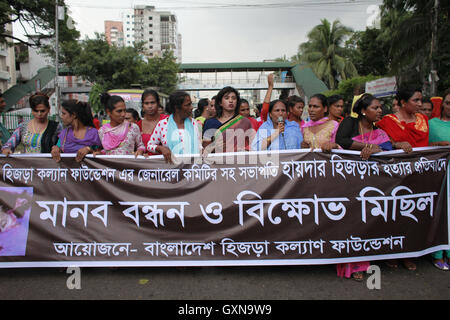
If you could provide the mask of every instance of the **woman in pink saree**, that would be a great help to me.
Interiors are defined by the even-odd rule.
[[[310,119],[311,120],[301,126],[303,137],[303,141],[301,145],[302,148],[318,149],[322,149],[323,152],[328,152],[332,149],[338,149],[339,145],[335,141],[337,130],[339,126],[339,123],[325,116],[328,107],[327,104],[327,100],[325,96],[321,94],[316,94],[311,97],[309,102],[308,109]]]

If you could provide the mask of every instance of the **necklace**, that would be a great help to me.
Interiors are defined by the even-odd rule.
[[[47,126],[46,126],[40,131],[35,128],[34,119],[31,122],[32,132],[35,134],[41,134],[45,131]]]
[[[40,131],[36,130],[34,123],[34,118],[31,122],[32,132],[31,142],[30,144],[33,149],[37,148],[38,145],[42,134],[46,129],[47,126],[45,127]]]
[[[142,133],[149,134],[153,133],[154,130],[160,119],[159,115],[158,118],[153,119],[149,120],[145,118],[144,117],[141,123],[142,129]],[[145,126],[145,130],[144,128]]]

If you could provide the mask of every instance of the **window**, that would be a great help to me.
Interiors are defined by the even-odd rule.
[[[161,42],[164,43],[170,43],[170,27],[168,22],[163,22],[162,21],[160,30],[161,34]]]

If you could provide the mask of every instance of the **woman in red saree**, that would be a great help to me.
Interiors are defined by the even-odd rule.
[[[428,146],[429,133],[428,118],[419,112],[422,102],[422,93],[418,90],[403,89],[398,92],[398,99],[400,106],[398,112],[384,116],[382,120],[376,123],[377,127],[385,131],[391,139],[394,148],[398,149],[402,149],[406,152],[411,152],[413,147],[423,147]]]
[[[146,89],[142,94],[141,98],[142,106],[143,119],[138,121],[137,124],[140,130],[143,142],[145,147],[147,147],[151,136],[159,121],[160,121],[169,117],[168,115],[158,113],[160,105],[161,107],[159,94],[155,90],[151,89]],[[150,155],[154,155],[151,152]],[[146,153],[148,151],[146,148]]]
[[[429,131],[428,118],[419,112],[422,102],[422,92],[418,89],[402,89],[397,92],[397,97],[400,107],[396,113],[384,116],[382,120],[376,123],[377,127],[382,129],[388,134],[395,149],[402,149],[407,153],[411,152],[413,147],[424,147],[429,145]],[[402,262],[407,269],[412,271],[416,270],[416,265],[410,259],[403,259]],[[386,261],[389,267],[397,268],[397,260]]]

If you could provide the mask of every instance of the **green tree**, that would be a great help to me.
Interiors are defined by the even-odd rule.
[[[291,59],[297,62],[309,64],[319,79],[321,79],[331,89],[337,88],[339,81],[357,75],[357,71],[354,65],[345,55],[346,52],[343,46],[345,39],[352,34],[352,29],[341,24],[339,20],[335,20],[332,24],[326,19],[322,19],[320,24],[314,27],[308,34],[308,41],[299,45],[298,54]]]
[[[102,104],[100,100],[100,95],[105,92],[107,91],[103,86],[97,83],[93,85],[89,94],[89,101],[88,101],[90,105],[92,110],[97,113],[98,112],[102,110],[104,110],[104,106]]]
[[[366,31],[356,31],[346,42],[347,55],[357,69],[359,75],[388,75],[390,63],[389,54],[389,47],[387,42],[383,41],[381,37],[379,37],[382,31],[376,28],[366,28]]]
[[[93,83],[95,83],[107,90],[114,88],[126,88],[141,81],[145,62],[140,54],[141,47],[124,47],[110,46],[105,39],[104,35],[96,33],[96,39],[86,39],[81,42],[79,53],[72,61],[70,66],[74,74],[82,77]]]
[[[94,84],[90,96],[90,102],[94,110],[98,110],[101,107],[98,99],[99,94],[111,89],[124,88],[130,88],[132,85],[139,84],[143,87],[158,87],[159,91],[168,94],[172,93],[176,87],[179,68],[171,51],[165,51],[161,57],[146,58],[144,55],[143,43],[136,44],[134,47],[120,47],[108,44],[103,34],[96,34],[96,39],[84,39],[79,45],[79,49],[78,53],[68,65],[74,74],[88,80]]]
[[[177,75],[179,71],[179,67],[172,51],[164,51],[162,57],[156,57],[149,59],[143,71],[143,75],[142,84],[147,87],[159,87],[161,92],[168,94],[172,93],[176,89],[177,79]]]
[[[334,90],[330,90],[323,93],[327,96],[329,96],[337,94],[343,96],[346,102],[350,103],[355,95],[358,95],[364,92],[366,83],[380,78],[380,76],[368,75],[366,76],[357,76],[340,82],[338,88]]]
[[[440,92],[450,85],[449,80],[450,65],[449,60],[450,45],[447,38],[450,33],[450,25],[449,21],[450,1],[440,1],[436,25],[437,31],[436,44],[437,50],[432,53],[431,48],[434,20],[434,7],[435,1],[423,0],[384,0],[381,9],[381,33],[379,37],[389,45],[389,57],[391,61],[391,72],[398,75],[399,84],[424,84],[425,92],[430,93],[428,79],[431,67],[431,61],[435,64],[440,80],[438,88]]]
[[[55,31],[55,0],[42,0],[38,1],[28,0],[7,0],[9,1],[0,0],[0,42],[5,42],[8,40],[12,40],[20,42],[29,46],[36,46],[40,47],[42,39],[50,39],[54,37]],[[66,9],[65,20],[59,23],[59,27],[60,38],[64,41],[71,41],[79,38],[80,34],[75,28],[66,24],[69,18]],[[17,38],[11,33],[6,30],[7,23],[16,23],[22,27],[23,31],[26,36],[33,36],[32,41]],[[59,5],[66,8],[64,0],[59,0]]]

